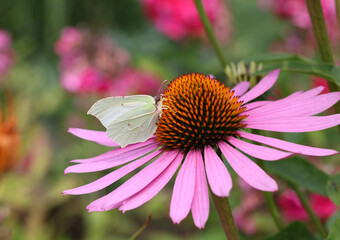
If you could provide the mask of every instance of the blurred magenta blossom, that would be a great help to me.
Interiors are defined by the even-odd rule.
[[[305,0],[261,0],[260,2],[262,6],[268,7],[276,14],[283,18],[288,19],[292,22],[293,25],[299,28],[304,29],[311,29],[312,26],[308,12]],[[330,27],[334,27],[337,23],[335,1],[333,0],[321,0],[321,2],[325,18],[326,24]]]
[[[55,44],[55,51],[60,57],[60,63],[61,75],[60,79],[62,87],[69,92],[78,93],[94,93],[104,95],[126,95],[138,92],[142,92],[146,94],[156,94],[161,82],[159,77],[151,73],[141,70],[132,68],[129,53],[125,50],[115,45],[108,37],[92,33],[85,29],[80,29],[71,27],[67,27],[62,31],[61,36]]]
[[[327,93],[329,92],[329,88],[327,80],[324,79],[320,77],[313,77],[312,80],[312,87],[316,87],[320,86],[324,87],[324,90],[320,93]]]
[[[142,0],[142,5],[147,16],[158,30],[170,38],[177,41],[182,40],[189,37],[194,38],[200,37],[200,38],[204,37],[204,29],[202,25],[193,0]],[[230,13],[224,1],[222,0],[202,0],[205,10],[218,38],[221,42],[225,42],[228,40],[231,30],[231,26]]]
[[[266,9],[269,9],[281,18],[289,21],[296,28],[285,34],[286,38],[283,44],[278,43],[274,46],[274,50],[287,51],[307,55],[313,54],[316,47],[313,34],[311,21],[308,12],[305,0],[259,0],[260,6]],[[335,2],[334,0],[321,0],[321,2],[330,39],[333,45],[338,45],[340,34],[338,27]]]
[[[10,34],[6,31],[0,29],[0,84],[3,80],[3,78],[5,74],[6,74],[11,67],[13,63],[14,59],[14,52],[11,47],[11,45],[12,43]]]
[[[280,208],[282,212],[284,217],[288,220],[293,221],[295,220],[306,221],[309,219],[308,215],[306,211],[303,207],[298,197],[295,192],[291,190],[287,190],[279,197],[277,201]],[[337,211],[337,207],[329,198],[316,194],[311,194],[309,200],[312,209],[322,220],[326,220],[333,214]]]

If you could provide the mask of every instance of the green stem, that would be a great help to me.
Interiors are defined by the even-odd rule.
[[[194,0],[196,7],[200,17],[201,21],[203,25],[208,38],[213,46],[218,57],[223,68],[223,70],[226,66],[228,62],[225,56],[224,55],[222,50],[216,38],[209,20],[206,14],[201,0]]]
[[[322,7],[320,0],[306,0],[306,2],[310,18],[312,23],[313,33],[316,40],[321,57],[322,61],[326,63],[330,63],[334,65],[335,63],[332,50],[331,44],[329,38],[323,12]],[[334,82],[328,81],[330,91],[337,91],[339,88]],[[334,105],[335,112],[340,112],[340,103]],[[337,12],[339,9],[339,0],[337,0]]]
[[[326,238],[327,236],[327,234],[323,227],[321,222],[317,216],[314,213],[311,208],[305,195],[297,185],[291,182],[288,182],[289,186],[295,191],[304,208],[307,212],[311,220],[317,229],[322,238]]]
[[[321,57],[323,61],[323,62],[330,63],[334,64],[334,60],[331,46],[326,26],[323,12],[320,0],[306,0],[306,2],[312,25],[314,36],[316,40]]]
[[[336,0],[336,9],[338,26],[340,29],[340,0]]]
[[[270,211],[272,217],[276,225],[279,230],[282,230],[284,226],[280,214],[273,197],[272,193],[268,192],[263,192],[266,199],[266,202]],[[265,167],[264,166],[263,161],[258,160],[257,162],[260,167],[264,170]]]
[[[263,192],[266,199],[266,202],[270,210],[270,212],[274,221],[276,225],[279,230],[282,230],[284,226],[279,213],[278,209],[271,193],[269,192]]]
[[[228,240],[238,240],[239,238],[232,213],[229,203],[228,198],[224,197],[219,197],[217,196],[210,190],[213,200],[215,206],[221,222],[223,228]]]
[[[149,214],[146,221],[141,228],[137,230],[137,232],[133,234],[133,236],[128,239],[130,240],[135,240],[145,229],[149,224],[151,220],[151,214]]]

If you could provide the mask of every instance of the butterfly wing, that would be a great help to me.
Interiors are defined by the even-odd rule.
[[[93,105],[88,112],[88,113],[98,118],[107,130],[107,133],[109,137],[123,147],[129,144],[145,141],[155,132],[157,127],[156,124],[159,114],[155,105],[155,101],[151,96],[145,95],[133,95],[135,96],[119,97],[111,97],[100,100]]]
[[[157,128],[157,122],[159,115],[157,111],[150,114],[142,116],[137,119],[133,119],[132,121],[129,121],[129,125],[123,122],[113,124],[107,129],[107,133],[110,138],[116,142],[122,147],[124,147],[129,144],[143,142],[150,138],[153,135]],[[118,129],[122,129],[119,134],[115,134],[118,132]]]

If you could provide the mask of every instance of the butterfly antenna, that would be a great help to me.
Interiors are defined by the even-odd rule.
[[[164,80],[161,85],[158,91],[158,93],[156,99],[159,100],[161,95],[161,89],[162,91],[164,84],[169,80]]]

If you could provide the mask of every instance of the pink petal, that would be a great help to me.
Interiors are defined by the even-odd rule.
[[[228,197],[231,189],[232,187],[232,180],[228,171],[222,160],[221,160],[213,149],[208,145],[207,145],[204,150],[204,158],[206,171],[209,184],[210,187],[212,192],[216,195],[222,197]]]
[[[133,150],[111,157],[105,156],[107,157],[103,160],[96,162],[83,163],[71,166],[65,169],[64,174],[70,173],[79,173],[94,172],[103,170],[107,169],[124,164],[125,163],[129,162],[142,156],[157,148],[157,145],[150,145],[143,148],[141,148]]]
[[[95,181],[85,185],[76,188],[63,191],[62,194],[65,195],[69,194],[74,195],[86,194],[94,192],[104,188],[110,185],[129,173],[141,166],[150,161],[154,158],[159,154],[162,152],[160,150],[156,150],[156,151],[149,154],[137,160],[118,169],[102,177]]]
[[[299,116],[308,116],[317,114],[331,107],[340,100],[340,92],[333,92],[310,98],[302,99],[298,101],[294,98],[283,101],[278,101],[266,104],[256,109],[251,110],[246,112],[249,116],[247,120],[251,119],[266,118],[276,118],[290,116],[288,117]]]
[[[105,146],[114,147],[118,147],[119,145],[112,140],[107,136],[106,132],[102,131],[97,131],[84,129],[76,128],[70,128],[69,127],[68,132],[78,137],[89,141],[93,141],[97,143]]]
[[[178,173],[174,186],[173,193],[171,201],[170,210],[170,216],[174,223],[180,223],[188,214],[190,210],[193,201],[195,185],[196,177],[196,171],[197,151],[189,151],[183,164]]]
[[[274,70],[266,75],[261,81],[245,94],[239,99],[239,101],[243,101],[243,103],[249,102],[250,101],[261,95],[271,88],[273,86],[277,79],[279,75],[280,71],[279,69],[275,70]]]
[[[255,188],[264,191],[277,191],[278,187],[275,181],[269,176],[259,167],[251,160],[247,157],[226,143],[224,142],[219,142],[219,146],[223,154],[231,166],[240,177],[250,185]]]
[[[116,209],[114,208],[119,208],[121,205],[122,207],[122,205],[124,201],[119,201],[121,202],[116,203],[112,205],[111,205],[109,209],[104,209],[100,207],[102,206],[94,206],[90,208],[87,207],[89,213],[92,212],[101,212]],[[90,204],[91,205],[93,202]]]
[[[139,192],[134,195],[124,202],[122,206],[118,209],[124,212],[138,207],[142,205],[151,199],[161,191],[164,187],[170,180],[175,173],[182,161],[184,156],[182,153],[179,153],[173,162],[156,178],[147,186]]]
[[[257,102],[252,102],[245,105],[243,105],[247,108],[246,109],[245,113],[248,113],[246,112],[252,109],[257,108],[261,106],[265,105],[270,102],[272,101],[255,101]]]
[[[207,183],[206,179],[204,166],[202,157],[201,152],[202,151],[198,150],[196,152],[196,181],[194,194],[192,203],[191,208],[192,216],[195,224],[199,229],[204,228],[204,227],[209,215],[209,196]]]
[[[318,86],[318,87],[311,89],[301,94],[303,98],[306,98],[313,97],[319,94],[323,91],[325,87],[321,86]]]
[[[247,124],[247,128],[250,128],[264,130],[282,132],[306,132],[322,130],[336,126],[340,124],[340,114],[333,114],[335,115],[323,116],[319,116],[297,117],[277,118],[270,119],[266,118],[262,120],[262,119],[251,120],[245,119],[242,123]]]
[[[257,145],[243,141],[241,140],[230,136],[228,139],[228,142],[235,146],[235,147],[249,155],[259,159],[271,161],[286,158],[292,155],[291,153],[286,152],[266,147]]]
[[[100,162],[104,161],[109,162],[111,161],[113,157],[120,157],[121,155],[131,151],[138,151],[138,149],[141,150],[145,147],[149,145],[153,144],[154,148],[157,148],[156,144],[154,139],[150,139],[148,140],[140,143],[132,144],[124,148],[118,148],[92,158],[84,159],[79,159],[71,160],[70,163],[91,163]]]
[[[337,154],[337,151],[330,149],[316,148],[293,143],[282,140],[269,137],[262,136],[254,134],[241,131],[238,132],[238,133],[240,137],[241,137],[254,141],[274,147],[287,151],[300,154],[312,156],[327,156]]]
[[[249,88],[250,83],[247,81],[243,81],[239,83],[232,89],[230,90],[234,91],[234,96],[240,96],[244,94]]]
[[[96,208],[100,207],[105,210],[111,209],[111,206],[119,202],[127,199],[133,195],[138,192],[149,184],[165,169],[170,165],[175,158],[177,153],[176,151],[171,151],[165,153],[128,180],[112,192],[103,197],[98,199],[86,207],[89,209]]]

